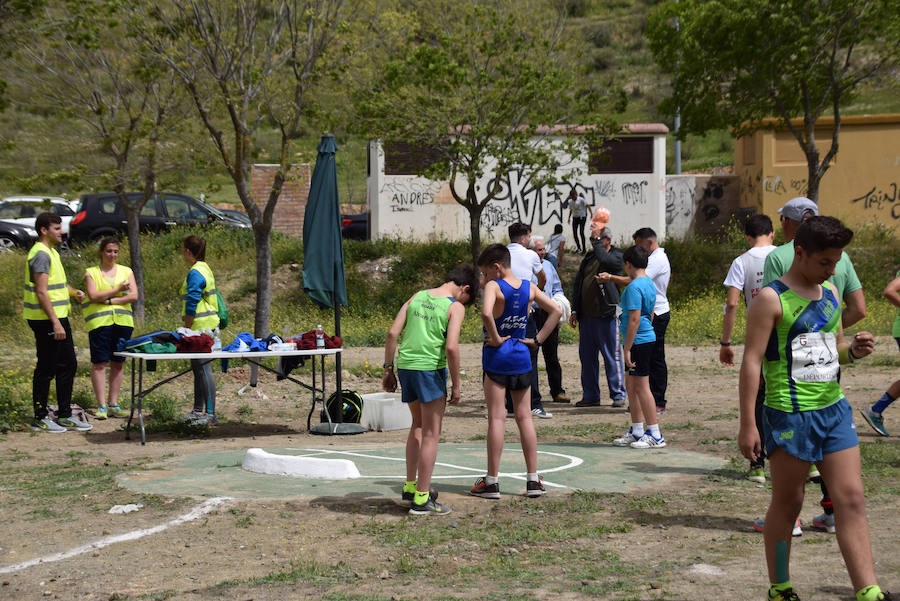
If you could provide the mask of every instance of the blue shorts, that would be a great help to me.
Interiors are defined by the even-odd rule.
[[[765,406],[763,410],[763,420],[766,455],[770,458],[776,449],[780,449],[792,456],[811,463],[819,461],[826,455],[859,445],[850,403],[843,397],[840,401],[822,409],[792,413],[788,413]]]
[[[401,388],[401,399],[404,404],[418,401],[425,403],[439,399],[447,395],[446,387],[447,369],[442,369],[422,371],[418,370],[399,369],[397,373]]]
[[[640,344],[633,344],[630,354],[634,367],[628,370],[628,375],[633,376],[642,377],[650,375],[650,366],[655,346],[655,342],[649,342]]]
[[[132,327],[114,324],[107,326],[102,326],[89,331],[90,357],[92,364],[106,363],[110,361],[119,362],[124,362],[126,358],[113,356],[117,349],[118,340],[122,338],[126,340],[130,339],[133,331]]]

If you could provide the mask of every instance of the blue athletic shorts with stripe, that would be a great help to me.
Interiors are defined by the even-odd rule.
[[[839,401],[822,409],[792,413],[788,413],[765,406],[763,410],[763,418],[765,433],[765,447],[767,456],[771,457],[775,449],[781,449],[792,456],[804,461],[813,462],[819,461],[826,455],[857,446],[858,440],[851,407],[847,399],[843,398]]]
[[[418,370],[398,369],[398,377],[401,388],[401,399],[404,404],[419,401],[425,403],[445,397],[447,393],[446,389],[447,369],[443,369],[422,371]]]

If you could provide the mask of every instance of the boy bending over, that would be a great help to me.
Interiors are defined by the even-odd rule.
[[[411,515],[447,515],[451,509],[436,502],[437,493],[429,491],[447,399],[446,384],[448,365],[451,379],[450,405],[460,402],[460,381],[459,336],[466,306],[471,305],[477,296],[479,281],[476,269],[467,263],[455,267],[439,287],[418,292],[402,306],[387,334],[384,365],[383,390],[393,393],[397,387],[397,378],[394,374],[394,353],[400,340],[397,366],[401,390],[401,399],[410,409],[412,420],[406,447],[406,481],[402,491],[401,504],[408,507]]]

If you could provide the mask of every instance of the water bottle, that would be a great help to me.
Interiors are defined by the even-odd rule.
[[[325,334],[323,328],[321,324],[319,324],[315,332],[316,344],[316,349],[320,350],[325,348]]]
[[[212,352],[216,352],[221,350],[222,346],[220,335],[218,331],[216,331],[213,339],[214,341],[211,350]]]

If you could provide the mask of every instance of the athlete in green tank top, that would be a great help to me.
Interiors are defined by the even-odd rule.
[[[772,330],[764,360],[764,374],[766,382],[766,405],[778,410],[792,413],[820,409],[841,400],[844,396],[838,381],[840,370],[836,343],[838,328],[840,324],[840,303],[834,286],[826,281],[822,285],[822,297],[818,300],[805,299],[789,288],[780,279],[768,284],[778,294],[782,309],[782,319]]]
[[[434,297],[426,290],[422,290],[413,296],[407,308],[406,321],[403,331],[397,358],[397,368],[423,371],[441,369],[447,366],[446,345],[447,326],[449,321],[448,308],[456,300],[449,297]]]

